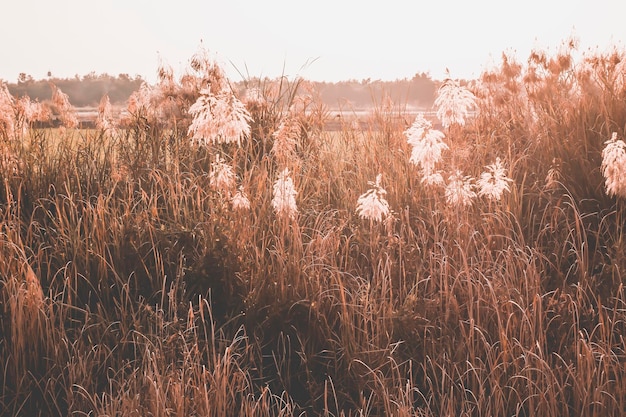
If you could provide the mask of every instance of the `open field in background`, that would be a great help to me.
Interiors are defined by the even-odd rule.
[[[447,79],[440,88],[436,104],[425,117],[387,101],[364,113],[345,111],[342,117],[322,105],[304,80],[259,81],[234,95],[222,71],[202,51],[190,59],[188,72],[178,77],[164,66],[156,86],[144,86],[130,98],[124,118],[115,118],[103,97],[94,129],[79,129],[75,110],[59,91],[50,112],[30,110],[28,101],[0,94],[0,416],[572,416],[618,416],[626,414],[626,321],[624,211],[626,177],[626,52],[621,50],[571,60],[575,44],[567,44],[553,56],[537,50],[522,64],[503,56],[502,64],[466,86]],[[39,128],[44,117],[56,117],[61,128]]]

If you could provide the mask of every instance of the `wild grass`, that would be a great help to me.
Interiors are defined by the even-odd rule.
[[[592,53],[574,63],[575,44],[569,43],[553,56],[536,50],[523,65],[503,55],[503,63],[466,87],[476,108],[456,119],[449,106],[446,127],[433,120],[433,129],[441,129],[447,147],[435,164],[445,184],[424,184],[406,133],[413,119],[389,103],[381,103],[367,120],[345,125],[340,132],[324,131],[327,113],[302,80],[259,81],[245,96],[232,93],[223,74],[202,55],[192,58],[189,72],[178,80],[165,68],[157,85],[137,93],[132,114],[122,127],[93,130],[31,128],[16,134],[4,131],[0,202],[0,415],[5,416],[147,416],[313,416],[618,416],[626,413],[626,325],[624,204],[620,197],[606,195],[602,170],[602,150],[614,131],[623,139],[626,122],[625,52]],[[240,144],[206,138],[191,141],[189,109],[210,82],[220,87],[210,100],[241,100],[251,118]],[[389,210],[379,221],[360,218],[356,202],[378,176]],[[498,160],[510,181],[497,200],[478,193],[482,173]],[[274,209],[274,183],[287,168],[293,184],[297,211],[284,215]],[[474,195],[462,206],[446,196],[452,173],[464,174]],[[231,167],[237,177],[216,187],[216,156]],[[233,206],[236,189],[248,196],[250,208]],[[448,90],[462,85],[449,81]]]

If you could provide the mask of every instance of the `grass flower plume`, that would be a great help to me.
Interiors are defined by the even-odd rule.
[[[506,191],[510,191],[509,183],[513,181],[506,174],[506,170],[503,166],[500,158],[496,158],[495,163],[487,166],[487,171],[483,172],[477,182],[477,185],[479,189],[478,195],[487,197],[488,199],[497,201],[501,199],[502,194]]]
[[[273,193],[272,206],[275,212],[279,216],[284,216],[293,219],[298,212],[295,198],[297,194],[288,168],[286,168],[280,172],[278,177],[273,186]]]
[[[385,217],[389,215],[389,205],[385,198],[387,192],[381,187],[382,174],[378,174],[375,182],[367,182],[373,187],[358,198],[356,211],[361,218],[365,220],[376,221],[380,222]]]
[[[477,195],[474,189],[474,185],[472,182],[472,178],[468,176],[463,176],[462,172],[457,170],[456,172],[449,176],[449,181],[445,191],[445,195],[447,203],[452,206],[464,206],[462,207],[470,206]]]
[[[242,186],[240,186],[237,192],[233,196],[231,200],[232,205],[234,210],[246,210],[250,208],[250,202],[245,192],[244,191]]]
[[[437,172],[425,173],[423,176],[420,182],[426,186],[430,186],[434,187],[445,186],[445,182],[443,177],[441,171],[435,171]]]
[[[105,94],[102,98],[99,104],[98,109],[98,113],[96,121],[96,125],[99,130],[105,131],[110,130],[113,126],[113,121],[111,105],[110,100],[108,94]]]
[[[464,125],[466,120],[469,115],[469,111],[474,107],[476,98],[473,93],[466,88],[460,85],[459,82],[448,77],[438,90],[438,95],[434,103],[437,109],[437,116],[446,128],[454,124]]]
[[[128,113],[132,115],[137,115],[142,114],[148,111],[151,107],[151,103],[153,95],[154,95],[153,90],[147,83],[143,82],[138,90],[137,90],[128,98],[128,102],[127,109]]]
[[[218,144],[225,143],[235,143],[239,145],[242,139],[250,133],[250,128],[249,124],[251,118],[243,103],[229,91],[222,91],[218,95],[214,95],[208,87],[201,91],[201,95],[194,104],[190,107],[189,112],[193,117],[193,121],[189,128],[189,133],[193,139],[202,144],[214,143]]]
[[[602,162],[601,167],[605,180],[605,188],[608,195],[611,196],[626,197],[626,143],[622,140],[617,140],[617,133],[613,132],[611,139],[605,142],[606,145],[602,152]]]
[[[216,190],[221,190],[228,191],[235,187],[236,176],[231,166],[221,160],[221,156],[217,154],[214,164],[212,164],[211,169],[209,176],[210,183],[212,188]]]
[[[273,146],[271,151],[279,162],[284,162],[296,156],[295,150],[300,133],[300,126],[298,118],[290,113],[280,125],[273,135],[274,141]]]
[[[410,128],[405,131],[407,141],[412,147],[410,162],[421,167],[423,173],[426,178],[434,172],[435,165],[441,160],[442,152],[449,148],[442,139],[446,136],[440,131],[432,129],[432,124],[424,118],[421,112],[416,118]]]
[[[562,179],[561,174],[560,162],[554,157],[551,165],[546,176],[545,182],[544,189],[549,190],[555,190],[558,186]]]
[[[261,89],[257,87],[254,87],[247,89],[243,97],[243,102],[246,106],[249,111],[253,111],[255,110],[259,111],[266,108],[269,104],[268,100]]]
[[[252,119],[245,105],[234,94],[220,65],[210,58],[206,50],[202,49],[191,59],[191,67],[199,76],[195,77],[201,84],[200,94],[195,102],[189,109],[189,113],[194,119],[189,127],[188,132],[192,139],[203,145],[210,144],[235,143],[239,146],[242,139],[250,134],[250,123]]]
[[[58,116],[63,126],[70,128],[76,128],[78,125],[78,119],[74,108],[71,104],[69,100],[69,96],[63,92],[54,84],[50,83],[52,90],[52,101],[54,105],[59,113]]]
[[[14,104],[14,98],[10,93],[6,84],[2,83],[0,86],[0,137],[5,136],[9,138],[13,137],[14,131],[15,120],[13,108]]]

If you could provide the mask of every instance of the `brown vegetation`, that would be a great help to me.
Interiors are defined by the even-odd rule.
[[[247,93],[209,88],[227,80],[203,55],[192,58],[189,71],[178,79],[165,68],[157,85],[138,91],[123,127],[95,130],[30,128],[1,135],[3,158],[0,203],[0,415],[257,416],[618,416],[626,413],[626,325],[624,200],[606,195],[601,169],[603,145],[615,131],[622,139],[626,133],[625,52],[589,55],[575,65],[570,43],[553,57],[537,52],[523,65],[509,58],[469,86],[477,106],[462,126],[454,122],[444,130],[447,146],[435,168],[477,178],[487,165],[502,161],[512,181],[498,201],[475,195],[464,208],[450,204],[441,188],[422,185],[405,132],[411,119],[402,105],[383,100],[366,118],[352,119],[349,110],[338,133],[324,130],[330,115],[312,87],[302,80],[256,80],[245,86]],[[192,141],[190,107],[204,95],[249,117],[249,130],[239,144],[212,137]],[[356,211],[357,202],[374,177],[389,207],[381,221],[361,219]],[[297,212],[275,213],[273,186],[286,167],[296,191]],[[227,162],[236,176],[216,187],[217,165]],[[249,197],[250,206],[233,206],[234,186]],[[220,118],[206,116],[207,123],[228,123]]]

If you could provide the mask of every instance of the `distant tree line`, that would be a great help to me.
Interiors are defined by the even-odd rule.
[[[427,108],[431,107],[434,101],[439,82],[432,80],[428,73],[418,73],[413,78],[388,81],[366,79],[362,80],[350,80],[338,82],[312,82],[322,102],[330,108],[341,108],[346,111],[353,109],[365,109],[381,103],[388,98],[396,105]],[[132,93],[138,89],[144,81],[140,76],[131,77],[127,73],[114,76],[105,73],[100,75],[93,72],[81,77],[77,75],[72,78],[57,78],[50,76],[46,79],[36,80],[26,73],[20,74],[16,83],[7,83],[9,90],[13,96],[19,97],[27,95],[32,99],[42,102],[50,100],[52,93],[51,82],[68,95],[72,105],[76,107],[96,107],[106,93],[112,105],[124,105]],[[255,86],[255,79],[234,83],[236,88],[241,91],[245,85]]]
[[[439,82],[432,80],[428,73],[419,73],[410,79],[406,78],[392,81],[388,81],[365,79],[360,81],[351,80],[334,83],[328,83],[320,82],[314,83],[324,103],[333,108],[340,107],[344,110],[369,108],[373,105],[380,104],[389,97],[395,105],[429,108],[433,105]]]
[[[73,78],[60,78],[50,77],[44,80],[35,80],[29,75],[22,73],[18,78],[17,83],[10,83],[6,85],[13,96],[20,97],[27,95],[33,100],[43,102],[51,99],[52,93],[51,82],[69,96],[71,104],[76,107],[84,107],[97,106],[104,95],[108,94],[111,104],[125,104],[130,95],[140,87],[143,80],[140,76],[132,77],[126,74],[121,74],[114,76],[107,74],[97,75],[93,72],[82,77],[77,75]]]

